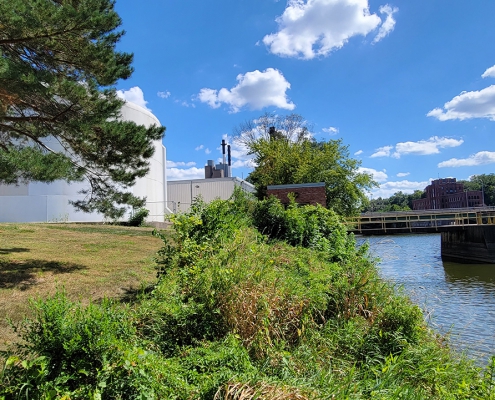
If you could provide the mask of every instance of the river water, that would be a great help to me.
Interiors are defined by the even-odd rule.
[[[495,354],[495,265],[463,264],[441,261],[441,234],[413,234],[367,237],[357,237],[358,243],[367,240],[370,245],[371,255],[381,258],[378,266],[381,277],[402,287],[412,300],[421,307],[430,326],[442,334],[448,334],[452,346],[457,349],[466,353],[481,365],[485,365],[491,355]]]

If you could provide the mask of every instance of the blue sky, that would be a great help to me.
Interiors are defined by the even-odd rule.
[[[409,192],[424,188],[430,180],[440,177],[467,179],[473,174],[494,173],[495,160],[495,0],[480,0],[469,2],[457,0],[415,1],[333,0],[208,0],[144,0],[138,3],[125,0],[117,0],[116,7],[127,33],[119,44],[119,50],[133,52],[135,72],[129,80],[119,82],[117,89],[123,97],[150,109],[167,129],[164,141],[167,151],[169,180],[202,178],[207,159],[221,159],[220,141],[225,137],[233,146],[233,175],[246,178],[252,169],[250,160],[231,139],[233,129],[244,121],[256,119],[266,112],[278,115],[298,113],[308,121],[317,140],[342,139],[349,148],[350,157],[360,160],[363,170],[372,173],[381,186],[371,195],[387,197],[397,191]]]

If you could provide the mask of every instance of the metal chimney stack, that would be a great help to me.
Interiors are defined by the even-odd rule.
[[[226,162],[226,150],[225,152],[226,143],[225,139],[222,139],[222,144],[221,142],[223,157],[223,163],[225,166]]]

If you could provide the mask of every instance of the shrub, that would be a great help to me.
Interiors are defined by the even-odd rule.
[[[128,221],[128,225],[131,226],[135,227],[142,226],[149,214],[149,210],[148,210],[144,208],[141,208],[136,211],[130,216]]]
[[[286,210],[277,198],[271,195],[268,199],[258,202],[253,213],[253,222],[258,230],[272,239],[285,241],[294,246],[300,246],[320,251],[325,252],[331,261],[341,261],[355,252],[355,243],[352,236],[348,235],[346,229],[334,211],[325,208],[320,205],[313,206],[309,205],[301,206],[296,203],[293,197],[290,197],[290,202]]]

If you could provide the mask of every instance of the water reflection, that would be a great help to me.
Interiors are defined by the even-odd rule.
[[[468,284],[471,283],[475,284],[486,285],[493,288],[495,284],[495,265],[489,264],[462,264],[444,261],[443,265],[445,273],[445,278],[447,282],[455,283],[455,282]]]
[[[383,278],[397,285],[402,286],[411,299],[421,307],[429,324],[440,333],[449,335],[453,346],[468,353],[472,357],[478,359],[480,364],[484,364],[491,354],[495,354],[495,310],[495,279],[495,265],[480,264],[462,264],[442,261],[440,253],[440,234],[418,234],[414,235],[401,235],[358,238],[358,242],[369,241],[371,256],[381,258],[378,264],[379,272]]]

